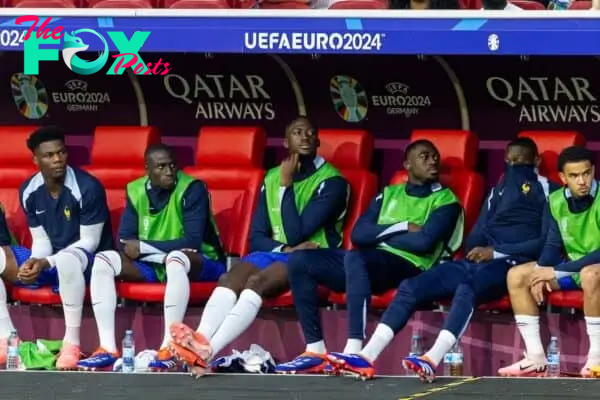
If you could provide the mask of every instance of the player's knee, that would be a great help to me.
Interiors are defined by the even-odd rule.
[[[348,275],[349,274],[353,274],[355,271],[364,269],[365,262],[363,253],[359,250],[351,250],[346,253],[344,257],[344,267]]]
[[[269,284],[269,280],[263,274],[259,273],[248,278],[247,282],[244,289],[249,289],[255,292],[259,295],[262,296],[264,292],[268,289]]]
[[[310,263],[308,259],[310,250],[301,250],[299,251],[295,251],[290,254],[287,262],[288,274],[291,276],[295,276],[302,275],[306,274],[309,268]]]
[[[581,283],[582,289],[585,291],[594,291],[600,289],[600,265],[590,265],[592,266],[587,266],[582,269],[580,273]]]
[[[92,270],[92,280],[94,276],[104,276],[109,275],[113,277],[120,276],[122,268],[122,264],[121,257],[118,252],[110,250],[111,251],[104,251],[99,253],[95,256],[93,265]]]
[[[181,251],[177,250],[178,251],[171,251],[167,256],[165,260],[166,266],[166,270],[167,278],[171,274],[177,274],[183,272],[187,275],[190,271],[191,265],[189,257]]]
[[[68,248],[59,252],[54,256],[56,269],[58,274],[61,279],[68,279],[79,274],[83,274],[87,267],[88,263],[88,257],[84,250],[73,248]]]
[[[508,273],[507,278],[507,284],[509,289],[520,289],[528,286],[532,268],[529,264],[525,264],[511,268]]]
[[[404,279],[400,284],[397,291],[396,297],[402,298],[404,302],[408,302],[412,304],[418,302],[418,296],[420,292],[416,286],[416,281],[412,279]]]
[[[165,261],[166,265],[166,276],[168,281],[176,276],[181,276],[186,277],[190,270],[190,263],[189,259],[187,255],[180,251],[171,251],[167,256]]]

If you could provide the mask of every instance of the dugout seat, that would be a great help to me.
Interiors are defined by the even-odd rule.
[[[232,256],[243,256],[249,252],[249,235],[252,215],[265,172],[261,167],[266,143],[266,134],[260,127],[204,127],[200,130],[196,151],[196,165],[185,169],[185,172],[204,181],[207,185],[211,196],[212,208],[225,252]],[[163,302],[165,285],[142,283],[119,283],[119,293],[122,298],[144,302]],[[216,286],[216,282],[197,282],[191,284],[190,303],[200,303],[207,300]]]
[[[367,208],[371,200],[375,196],[377,189],[377,176],[368,170],[372,159],[373,149],[373,140],[369,132],[362,130],[319,130],[320,143],[319,154],[340,170],[351,186],[351,193],[347,217],[344,230],[343,247],[347,249],[351,248],[351,232],[356,221]],[[293,307],[293,297],[290,290],[278,297],[265,300],[264,307]],[[318,295],[320,300],[325,301],[330,292],[324,287],[319,287]]]
[[[539,167],[540,174],[559,184],[562,184],[557,169],[558,154],[565,148],[576,145],[581,146],[585,146],[586,142],[585,138],[580,132],[574,131],[521,131],[518,136],[521,137],[527,137],[533,140],[537,145],[541,160]]]
[[[555,306],[553,307],[576,309],[580,310],[583,309],[583,291],[579,290],[573,290],[571,291],[557,291],[549,293],[547,298],[549,306]]]
[[[451,172],[443,173],[440,177],[440,181],[445,185],[451,188],[465,209],[465,238],[468,231],[469,221],[474,221],[477,217],[479,211],[479,207],[483,198],[484,182],[483,177],[478,173],[461,168],[457,168]],[[386,308],[395,295],[396,290],[394,289],[379,295],[373,295],[371,301],[371,308]],[[390,180],[391,185],[403,183],[407,181],[407,176],[406,171],[399,171]],[[334,304],[346,304],[346,299],[345,294],[337,293],[330,294],[330,301]]]
[[[514,4],[514,5],[519,7],[524,10],[546,10],[546,7],[541,3],[537,1],[523,0],[511,0],[510,3]]]
[[[457,168],[463,168],[471,170],[476,170],[477,158],[479,148],[479,139],[473,132],[464,130],[423,129],[413,131],[410,138],[410,142],[421,140],[429,140],[437,147],[440,153],[442,170]]]
[[[389,9],[389,5],[387,1],[379,0],[339,0],[332,3],[329,7],[329,9],[353,9],[357,10],[376,9]]]
[[[4,209],[7,222],[12,233],[18,242],[26,247],[30,247],[31,243],[31,239],[26,219],[24,214],[20,205],[19,193],[19,189],[23,182],[38,171],[32,160],[32,154],[26,145],[26,139],[39,127],[35,126],[4,126],[0,128],[0,143],[2,143],[3,151],[2,157],[0,157],[0,203]]]
[[[568,9],[571,10],[588,10],[592,9],[593,5],[593,2],[588,0],[577,0],[572,2],[571,2]]]
[[[105,188],[108,206],[111,213],[111,222],[115,237],[125,204],[125,193],[126,185],[133,180],[145,175],[144,162],[144,152],[149,145],[161,142],[161,137],[157,129],[153,127],[115,126],[100,126],[95,129],[92,145],[90,165],[82,167],[87,171],[99,179]]]

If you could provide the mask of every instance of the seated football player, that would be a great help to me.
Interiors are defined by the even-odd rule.
[[[166,282],[164,302],[164,337],[156,359],[149,364],[150,369],[158,371],[173,370],[178,366],[168,347],[170,340],[168,327],[184,318],[190,295],[190,281],[216,281],[226,269],[223,251],[211,209],[210,196],[205,183],[178,170],[173,150],[164,144],[154,144],[145,151],[145,163],[146,175],[129,183],[126,192],[126,206],[119,228],[120,251],[105,251],[96,255],[91,275],[91,298],[101,346],[92,356],[79,362],[79,368],[89,370],[102,370],[111,368],[119,356],[115,335],[115,315],[117,298],[115,278],[130,282]]]

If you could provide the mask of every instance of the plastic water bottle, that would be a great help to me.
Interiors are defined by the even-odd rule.
[[[548,369],[547,377],[556,378],[560,376],[560,350],[558,341],[557,337],[552,336],[547,349]]]
[[[451,376],[451,372],[453,360],[453,356],[454,354],[452,349],[447,353],[445,355],[443,361],[443,376]]]
[[[572,2],[572,0],[552,0],[549,2],[548,9],[551,10],[568,10]]]
[[[122,343],[122,373],[133,373],[135,370],[135,342],[132,329],[125,332],[125,336]]]
[[[412,336],[411,342],[411,346],[409,354],[409,357],[415,357],[420,356],[423,354],[422,349],[422,343],[420,335],[417,334]],[[412,370],[408,370],[407,369],[406,374],[410,376],[415,375],[415,374]]]
[[[452,359],[450,371],[450,376],[463,376],[463,365],[464,357],[461,346],[459,341],[457,341],[452,351]]]
[[[20,365],[19,346],[20,340],[16,330],[13,330],[10,335],[8,339],[8,343],[6,367],[7,370],[20,370]]]

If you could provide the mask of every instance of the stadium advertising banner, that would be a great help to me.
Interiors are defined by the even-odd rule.
[[[194,136],[202,125],[263,125],[270,136],[281,136],[286,123],[296,115],[308,115],[319,127],[368,129],[379,139],[406,139],[414,128],[463,128],[475,130],[482,139],[507,139],[524,129],[577,129],[591,139],[597,136],[596,127],[600,119],[600,90],[599,59],[592,57],[533,57],[439,56],[278,55],[169,54],[170,71],[164,75],[136,75],[129,71],[121,75],[106,75],[103,71],[89,75],[78,75],[59,62],[41,62],[39,75],[23,75],[23,54],[18,52],[1,52],[0,73],[0,95],[12,100],[0,106],[0,117],[4,124],[61,124],[74,134],[89,134],[97,124],[149,124],[158,126],[165,136]],[[159,54],[148,53],[148,59],[160,58]]]

